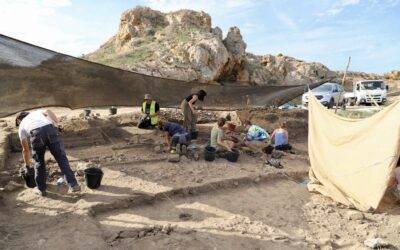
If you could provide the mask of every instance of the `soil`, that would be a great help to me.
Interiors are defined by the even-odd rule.
[[[67,186],[58,187],[55,183],[60,176],[58,166],[50,154],[46,155],[48,171],[48,197],[41,197],[35,194],[33,189],[25,188],[18,174],[22,161],[18,148],[12,145],[6,161],[0,172],[0,231],[0,249],[226,249],[363,249],[363,240],[380,237],[395,247],[400,247],[400,208],[389,202],[376,213],[362,213],[348,209],[318,194],[310,194],[306,188],[308,168],[307,145],[302,138],[308,133],[299,126],[293,136],[295,154],[284,153],[281,159],[283,170],[263,165],[263,155],[248,155],[242,152],[237,163],[231,163],[223,159],[217,159],[213,162],[206,162],[201,158],[199,162],[182,155],[177,163],[168,162],[169,153],[161,146],[164,139],[161,134],[150,130],[140,130],[130,125],[129,120],[110,124],[100,120],[88,125],[86,120],[72,117],[65,118],[68,123],[73,118],[78,126],[71,126],[63,136],[72,168],[77,172],[82,191],[80,195],[67,194]],[[94,190],[87,188],[81,171],[88,166],[100,167],[104,173],[101,187]],[[199,126],[199,139],[195,142],[200,149],[207,143],[212,124],[206,123]],[[282,117],[303,123],[307,118],[301,113],[278,110],[271,113]],[[268,123],[273,119],[270,113],[258,111],[257,115],[252,115],[259,121],[268,114]],[[349,213],[360,213],[353,216],[349,219]],[[238,117],[243,120],[243,114],[238,113]]]

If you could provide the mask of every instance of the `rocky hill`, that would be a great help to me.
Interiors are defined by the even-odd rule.
[[[104,64],[150,75],[187,81],[198,81],[203,83],[224,82],[242,82],[243,84],[262,85],[301,84],[320,80],[336,75],[321,63],[309,63],[282,55],[270,55],[258,56],[246,52],[246,45],[238,27],[231,27],[224,38],[221,28],[211,26],[211,18],[207,13],[188,10],[181,10],[173,12],[164,13],[145,7],[137,7],[127,10],[122,14],[117,34],[112,37],[96,51],[86,55],[85,59]]]
[[[400,71],[396,70],[394,70],[383,74],[371,73],[353,71],[347,72],[346,76],[345,85],[346,89],[351,90],[353,82],[356,82],[362,80],[384,80],[386,84],[388,84],[390,89],[388,90],[391,92],[395,92],[400,90]],[[334,73],[336,73],[338,77],[337,76],[336,82],[340,82],[343,77],[344,73],[344,71],[338,71]]]

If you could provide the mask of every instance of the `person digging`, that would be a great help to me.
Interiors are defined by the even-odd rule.
[[[71,169],[68,161],[63,143],[58,133],[59,129],[58,120],[54,113],[49,110],[38,110],[31,112],[22,112],[18,114],[15,121],[22,148],[22,154],[27,172],[32,163],[32,158],[34,159],[35,177],[37,188],[37,193],[42,196],[47,196],[46,189],[47,188],[46,181],[45,153],[48,148],[57,162],[60,169],[70,187],[68,192],[73,193],[80,192],[81,189]]]
[[[216,125],[212,128],[210,136],[210,146],[214,147],[216,150],[217,155],[221,158],[225,158],[226,154],[228,151],[232,151],[232,149],[234,146],[234,142],[226,139],[225,137],[224,130],[223,128],[226,122],[226,118],[219,118]]]
[[[182,126],[177,123],[160,121],[158,125],[159,130],[165,132],[166,143],[170,152],[171,153],[175,154],[175,153],[180,155],[181,154],[186,155],[187,153],[187,145],[189,144],[190,140],[190,135]]]

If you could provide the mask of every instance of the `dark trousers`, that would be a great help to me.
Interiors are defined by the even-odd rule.
[[[190,141],[190,137],[189,133],[185,133],[179,134],[181,133],[177,133],[173,135],[171,139],[171,146],[175,148],[178,143],[181,144],[187,145]]]
[[[71,187],[77,185],[77,182],[73,172],[70,167],[69,162],[66,156],[65,149],[63,143],[59,137],[57,129],[52,125],[47,125],[31,131],[30,139],[33,156],[33,158],[35,161],[35,178],[38,189],[42,191],[46,190],[46,173],[45,160],[44,158],[47,147],[50,152],[54,157],[57,162],[62,173],[65,176],[68,183]]]
[[[148,128],[152,127],[151,121],[150,117],[146,116],[144,117],[142,117],[139,122],[138,124],[138,128],[145,129],[143,128]]]

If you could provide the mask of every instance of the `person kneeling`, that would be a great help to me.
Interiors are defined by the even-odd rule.
[[[274,145],[276,150],[280,150],[284,151],[287,150],[291,150],[292,148],[288,141],[289,139],[288,132],[286,128],[286,122],[282,122],[278,128],[274,130],[271,136],[271,140],[275,141],[274,142]]]
[[[166,139],[167,146],[171,153],[186,154],[187,146],[190,141],[190,135],[182,126],[177,123],[160,121],[158,127],[161,131],[165,131]]]
[[[223,127],[226,123],[226,119],[224,118],[219,118],[216,125],[213,127],[211,131],[210,146],[216,148],[218,156],[224,158],[227,151],[231,151],[234,146],[234,142],[225,139]]]
[[[247,119],[244,123],[245,128],[247,131],[247,133],[244,139],[244,144],[249,148],[250,148],[253,153],[262,153],[262,152],[265,147],[269,145],[269,138],[270,140],[269,134],[266,132],[267,131],[259,126],[253,124],[248,120]]]
[[[138,128],[144,129],[145,128],[154,128],[158,123],[158,117],[160,109],[159,106],[158,102],[152,99],[151,95],[147,93],[144,97],[144,101],[142,104],[141,113],[142,111],[142,116],[138,124]]]

